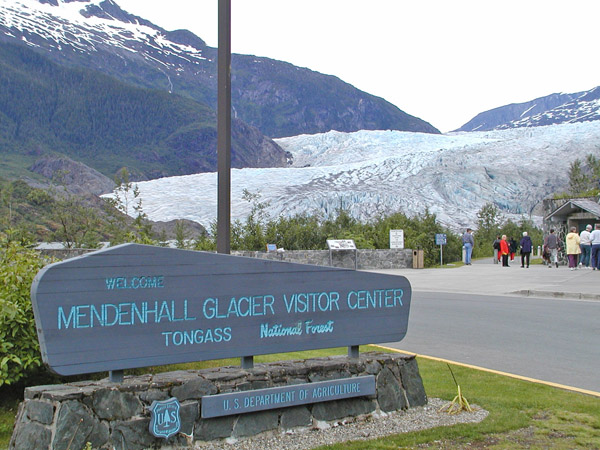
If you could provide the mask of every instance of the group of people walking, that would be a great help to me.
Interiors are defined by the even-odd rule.
[[[566,237],[566,251],[568,259],[568,263],[570,270],[576,270],[578,267],[587,269],[600,270],[600,224],[596,224],[595,229],[592,230],[593,226],[588,224],[585,229],[578,234],[576,227],[571,227],[569,232]],[[552,235],[554,230],[550,230]]]
[[[513,239],[508,239],[506,235],[498,236],[494,243],[494,262],[497,263],[502,259],[502,266],[509,267],[509,256],[511,261],[513,261],[516,253],[520,248],[521,258],[521,267],[525,267],[529,268],[530,262],[530,256],[533,249],[533,244],[527,232],[523,232],[523,236],[519,244]],[[465,265],[471,265],[471,257],[474,244],[474,239],[472,233],[472,229],[468,228],[462,237],[462,241],[465,252]]]
[[[493,243],[494,253],[494,263],[498,263],[502,261],[502,267],[509,267],[509,257],[512,262],[513,261],[518,250],[520,249],[521,261],[521,268],[529,268],[530,264],[530,257],[533,250],[533,244],[531,239],[527,232],[523,232],[523,235],[519,243],[512,238],[507,238],[507,235],[498,236]]]
[[[553,228],[544,240],[543,256],[549,268],[559,266],[558,254],[560,249],[565,248],[568,260],[568,265],[571,270],[582,268],[600,270],[600,224],[596,224],[595,229],[591,225],[587,225],[585,229],[578,234],[576,226],[571,228],[565,239],[564,248]],[[503,235],[497,237],[493,244],[494,252],[494,263],[502,262],[502,267],[509,267],[509,260],[514,261],[515,255],[520,249],[521,263],[521,268],[529,268],[531,254],[533,250],[533,243],[527,232],[523,232],[520,242]],[[465,249],[465,264],[470,266],[474,240],[472,231],[469,227],[461,238]]]

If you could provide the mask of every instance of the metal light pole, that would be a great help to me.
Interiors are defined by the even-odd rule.
[[[217,113],[218,139],[218,203],[217,226],[217,253],[230,254],[231,184],[231,0],[219,0],[218,15],[218,109]],[[252,355],[241,356],[241,365],[244,370],[254,367],[254,360]]]
[[[231,186],[231,0],[219,0],[218,9],[218,106],[217,117],[218,139],[218,201],[217,224],[217,253],[230,254]]]

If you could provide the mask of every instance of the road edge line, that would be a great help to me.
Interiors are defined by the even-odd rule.
[[[600,392],[593,391],[557,383],[532,378],[510,373],[473,365],[445,359],[411,352],[376,344],[372,344],[372,346],[399,353],[410,355],[414,355],[418,357],[431,360],[455,365],[490,373],[530,382],[545,385],[552,387],[584,394],[600,398]]]

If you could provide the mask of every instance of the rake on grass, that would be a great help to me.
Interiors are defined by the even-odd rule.
[[[443,406],[439,411],[442,412],[446,412],[449,414],[456,414],[462,411],[472,412],[473,410],[466,398],[462,394],[460,385],[458,384],[451,368],[449,364],[447,364],[454,381],[457,387],[457,394],[451,403]]]

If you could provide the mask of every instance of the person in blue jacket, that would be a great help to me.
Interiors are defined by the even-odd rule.
[[[526,262],[526,267],[529,268],[530,262],[530,257],[533,247],[532,241],[527,232],[523,232],[523,236],[520,242],[521,254],[521,268],[524,268]]]

